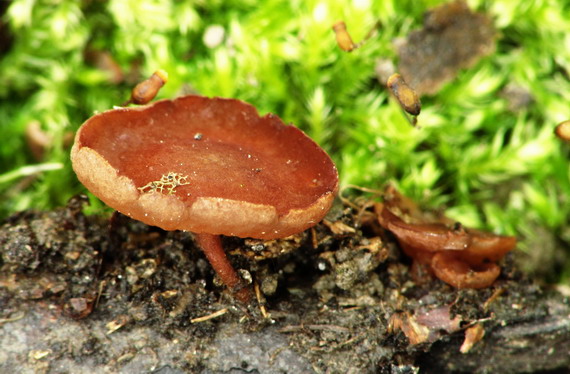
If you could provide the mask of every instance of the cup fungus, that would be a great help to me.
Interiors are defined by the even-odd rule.
[[[329,210],[338,188],[338,171],[325,151],[296,127],[284,124],[277,116],[270,114],[260,117],[255,108],[238,100],[190,95],[173,100],[163,100],[144,107],[114,109],[91,117],[78,130],[71,154],[73,168],[79,179],[91,192],[113,208],[133,218],[166,230],[186,230],[192,232],[219,277],[241,302],[248,303],[252,292],[245,287],[223,251],[219,235],[272,239],[285,237],[302,231],[318,223]]]
[[[395,235],[403,250],[406,254],[414,259],[414,266],[424,265],[439,279],[457,288],[482,288],[490,286],[500,274],[500,267],[495,263],[516,246],[516,238],[511,236],[502,236],[466,228],[460,224],[445,217],[434,217],[420,210],[412,201],[401,195],[392,187],[387,188],[384,204],[376,204],[376,210],[381,226],[390,231]]]

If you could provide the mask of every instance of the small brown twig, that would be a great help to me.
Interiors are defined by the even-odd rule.
[[[5,323],[14,322],[24,318],[25,314],[24,312],[19,312],[14,315],[10,317],[6,318],[0,318],[0,325],[4,324]]]
[[[503,288],[497,288],[493,293],[484,303],[483,306],[483,310],[486,312],[488,309],[491,303],[492,303],[501,295],[505,292],[505,289]]]
[[[224,308],[217,311],[207,315],[191,319],[190,322],[194,324],[195,323],[199,323],[207,321],[221,316],[227,313],[228,312],[228,308]]]
[[[270,316],[265,307],[265,301],[261,293],[259,284],[256,282],[254,282],[254,289],[256,297],[262,316],[266,319],[270,318]]]

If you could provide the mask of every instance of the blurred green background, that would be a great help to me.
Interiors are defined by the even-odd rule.
[[[76,0],[19,0],[0,3],[0,219],[23,209],[49,209],[64,205],[72,195],[86,192],[73,175],[69,160],[69,137],[91,114],[124,103],[134,85],[160,68],[169,73],[169,81],[157,98],[170,98],[187,93],[239,98],[256,106],[261,113],[272,112],[303,129],[329,152],[340,170],[342,185],[353,184],[378,190],[389,181],[426,207],[442,209],[465,224],[518,236],[529,260],[529,270],[552,274],[550,279],[568,281],[570,231],[567,218],[570,208],[569,147],[552,135],[555,124],[570,118],[570,3],[564,0],[521,1],[467,1],[472,9],[490,14],[497,30],[497,50],[460,74],[434,96],[422,98],[421,128],[413,127],[376,77],[375,68],[379,58],[397,64],[395,40],[422,26],[424,12],[441,1],[387,0],[326,1],[272,0],[248,1]],[[338,49],[331,27],[336,20],[344,20],[355,42],[364,38],[373,27],[377,29],[365,45],[350,54]],[[24,135],[27,131],[44,138],[47,147],[42,155],[32,153]],[[514,87],[530,97],[530,103],[512,111],[508,87]],[[92,212],[106,209],[93,198]]]

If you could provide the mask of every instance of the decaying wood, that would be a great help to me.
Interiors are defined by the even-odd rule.
[[[271,373],[420,373],[527,373],[570,369],[570,302],[556,291],[542,288],[520,274],[510,256],[502,265],[502,274],[493,288],[478,290],[457,290],[434,279],[419,283],[412,279],[409,262],[393,241],[367,220],[360,209],[339,205],[310,233],[283,240],[289,249],[277,257],[279,241],[253,243],[231,238],[224,242],[236,267],[250,272],[257,291],[257,300],[247,309],[233,301],[224,288],[216,285],[213,273],[187,233],[165,232],[117,215],[111,223],[105,218],[81,214],[81,199],[75,200],[65,209],[47,213],[24,212],[8,219],[0,228],[0,372],[45,373],[77,372],[170,373],[229,373],[248,372]]]

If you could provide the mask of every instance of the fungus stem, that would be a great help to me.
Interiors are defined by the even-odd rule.
[[[242,281],[229,261],[222,246],[220,235],[215,235],[203,233],[195,233],[195,238],[205,255],[217,274],[225,285],[229,288],[237,299],[247,305],[251,300],[251,291],[248,287],[244,287]]]

